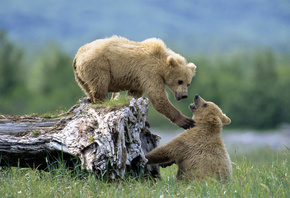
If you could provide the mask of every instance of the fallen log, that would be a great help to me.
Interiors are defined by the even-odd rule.
[[[127,175],[143,176],[150,175],[154,177],[159,177],[159,166],[155,165],[146,165],[147,160],[144,155],[158,146],[160,137],[151,133],[146,120],[148,109],[148,99],[144,98],[138,99],[132,99],[128,105],[111,107],[98,107],[86,102],[81,102],[70,109],[67,113],[55,118],[44,118],[37,116],[16,116],[0,115],[0,166],[8,166],[28,167],[40,169],[47,169],[52,160],[61,158],[67,161],[80,160],[82,168],[94,172],[98,177],[105,173],[110,179],[123,178]],[[70,163],[73,167],[75,163]]]

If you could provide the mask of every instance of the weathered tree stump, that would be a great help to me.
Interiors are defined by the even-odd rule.
[[[69,160],[78,158],[83,169],[93,171],[98,177],[105,173],[110,179],[121,178],[128,174],[141,175],[150,175],[154,177],[159,177],[159,168],[157,165],[153,166],[145,165],[147,161],[144,155],[150,151],[158,145],[160,137],[151,133],[146,120],[148,109],[148,99],[144,98],[140,98],[131,100],[129,105],[121,107],[94,107],[90,104],[83,102],[76,105],[60,118],[43,118],[36,116],[8,116],[0,115],[0,166],[10,165],[8,166],[33,167],[40,169],[46,169],[49,164],[48,159],[58,159],[60,155],[62,159]]]

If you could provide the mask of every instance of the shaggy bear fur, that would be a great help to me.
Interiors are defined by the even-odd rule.
[[[170,102],[167,97],[165,90],[165,86],[169,87],[174,94],[176,99],[179,100],[187,97],[187,88],[190,84],[195,72],[196,66],[192,63],[187,63],[185,58],[169,49],[165,45],[162,40],[154,38],[148,39],[142,42],[134,42],[121,37],[113,36],[114,37],[104,39],[96,40],[81,47],[76,54],[73,64],[74,71],[76,80],[92,102],[97,103],[102,102],[107,98],[108,92],[116,92],[129,90],[129,94],[137,98],[142,96],[145,92],[157,111],[164,115],[177,125],[186,129],[193,126],[193,120],[182,115]]]
[[[198,94],[194,98],[194,104],[189,105],[193,114],[193,118],[195,122],[195,127],[187,130],[170,141],[170,142],[163,146],[158,147],[150,152],[145,156],[148,160],[147,164],[162,164],[175,162],[178,166],[177,179],[203,179],[207,177],[216,177],[222,181],[225,181],[232,176],[232,168],[230,158],[221,137],[221,133],[223,124],[230,124],[231,120],[224,114],[218,106],[211,102],[205,102]]]

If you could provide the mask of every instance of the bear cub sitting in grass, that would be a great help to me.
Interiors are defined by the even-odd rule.
[[[193,119],[195,122],[195,127],[191,128],[177,136],[168,143],[153,150],[145,156],[148,160],[147,164],[153,164],[176,163],[178,166],[177,178],[181,180],[184,179],[204,179],[208,177],[215,177],[224,182],[232,176],[232,170],[231,161],[222,139],[221,136],[222,126],[225,124],[230,124],[231,120],[226,116],[216,104],[203,100],[198,94],[194,98],[194,103],[189,106],[193,114]]]

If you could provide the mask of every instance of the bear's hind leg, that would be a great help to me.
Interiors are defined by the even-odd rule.
[[[93,98],[92,96],[89,88],[87,84],[85,84],[85,82],[79,77],[77,73],[75,73],[75,78],[80,87],[82,88],[85,93],[88,97],[88,98],[91,102]]]
[[[105,88],[99,89],[101,88],[96,88],[98,89],[93,89],[95,90],[91,91],[92,98],[92,102],[95,103],[101,103],[105,101],[105,99],[107,99],[108,94],[108,90]]]
[[[104,102],[105,98],[106,100],[108,96],[109,76],[105,75],[103,75],[102,78],[96,78],[97,80],[93,81],[95,82],[90,83],[89,88],[91,90],[90,92],[92,96],[92,102],[95,103],[100,103]],[[99,76],[101,76],[100,74]]]

